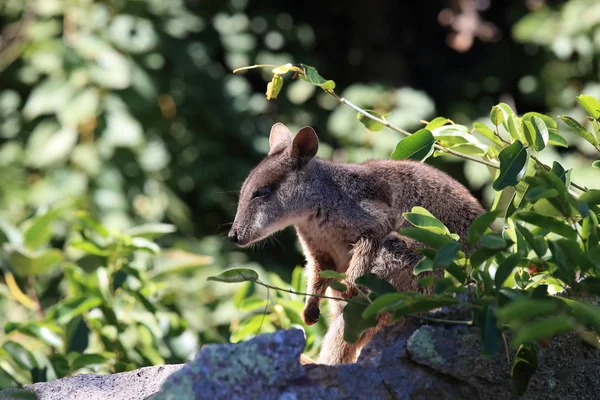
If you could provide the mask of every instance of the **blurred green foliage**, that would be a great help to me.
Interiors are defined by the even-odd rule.
[[[412,132],[422,126],[419,122],[440,113],[464,124],[485,116],[498,97],[508,97],[512,107],[568,115],[581,122],[585,114],[573,100],[580,92],[598,96],[599,78],[593,56],[599,52],[597,6],[593,0],[570,0],[527,11],[522,4],[493,4],[487,16],[505,31],[502,43],[477,43],[469,54],[457,56],[439,36],[422,33],[424,24],[434,32],[443,32],[432,17],[449,4],[446,0],[423,2],[413,8],[400,3],[388,7],[398,10],[353,24],[362,13],[360,3],[333,1],[328,9],[313,13],[319,3],[309,1],[304,7],[280,2],[149,0],[0,0],[0,244],[0,345],[0,388],[71,374],[81,370],[111,372],[161,362],[181,362],[192,356],[200,344],[244,339],[259,332],[298,325],[302,297],[269,291],[270,301],[265,307],[266,291],[250,282],[222,286],[205,279],[231,266],[257,269],[263,282],[302,291],[299,266],[303,260],[291,231],[278,236],[282,243],[248,253],[234,249],[221,235],[233,218],[240,182],[268,148],[267,132],[274,121],[283,121],[293,130],[305,125],[315,126],[322,140],[319,156],[336,160],[353,161],[389,156],[403,135],[389,130],[374,132],[365,129],[353,112],[316,87],[299,80],[285,82],[286,88],[274,103],[266,101],[263,82],[271,73],[234,75],[229,71],[253,63],[305,62],[336,79],[338,94]],[[572,150],[547,149],[539,156],[543,162],[560,161],[578,183],[591,186],[596,182],[589,158],[596,151],[580,135],[564,134]],[[469,185],[488,207],[495,194],[485,169],[446,156],[428,160]],[[141,241],[146,247],[135,247],[136,230],[161,222],[173,224],[178,231]],[[307,328],[308,354],[315,355],[325,324]],[[387,26],[403,26],[399,41],[377,39],[374,35]],[[73,313],[66,312],[81,299],[95,299]],[[586,24],[580,24],[580,11],[585,10]],[[555,27],[544,36],[538,28]],[[385,54],[374,44],[386,42]]]

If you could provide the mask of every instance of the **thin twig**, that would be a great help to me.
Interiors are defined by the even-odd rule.
[[[301,292],[297,292],[290,289],[286,289],[270,285],[265,283],[258,280],[254,282],[265,287],[280,291],[286,292],[292,294],[308,296],[334,300],[347,302],[349,303],[353,303],[350,299],[321,295],[314,294]]]
[[[380,123],[389,128],[406,136],[410,136],[411,133],[403,129],[390,124],[387,120],[376,117],[362,109],[346,99],[338,96],[333,91],[327,90],[327,92],[335,98],[341,103],[346,105],[365,116],[375,121]],[[460,153],[436,143],[434,147],[439,150],[458,157],[469,160],[495,168],[500,169],[500,165],[488,161]],[[571,180],[570,185],[582,191],[589,191],[586,188],[579,185],[572,181]],[[550,167],[542,163],[534,156],[530,156],[547,171],[551,170]],[[498,135],[501,141],[507,144],[509,143]]]
[[[412,135],[411,133],[403,129],[390,124],[387,120],[376,117],[366,111],[355,105],[347,99],[338,96],[332,91],[326,91],[341,103],[346,105],[369,118],[393,130],[406,136]],[[469,160],[489,166],[497,169],[501,168],[498,164],[464,154],[460,153],[436,143],[433,146],[438,150],[465,159]]]
[[[270,299],[270,292],[268,287],[267,289],[267,298],[264,310],[263,309],[263,314],[259,326],[256,331],[255,334],[258,334],[260,331],[264,322],[266,316],[269,303]]]
[[[419,320],[436,323],[441,324],[456,325],[469,326],[473,326],[473,321],[448,320],[429,317],[422,316],[418,315],[414,315],[410,314],[412,315],[407,315],[407,317]]]
[[[503,340],[505,350],[508,364],[511,365],[509,350],[507,341],[504,332],[501,332],[501,333]]]
[[[541,167],[547,171],[551,171],[551,167],[548,166],[541,162],[537,157],[532,155],[531,158]],[[572,181],[569,184],[576,188],[580,190],[585,192],[589,190],[588,189],[577,184]]]

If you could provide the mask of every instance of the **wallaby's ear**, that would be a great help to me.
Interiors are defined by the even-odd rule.
[[[281,152],[287,148],[292,142],[293,135],[291,131],[282,123],[277,123],[272,126],[270,133],[269,142],[270,149],[268,155],[270,156],[277,153]]]
[[[307,162],[315,156],[318,150],[318,138],[316,133],[313,128],[306,126],[308,127],[301,128],[293,139],[291,148],[290,149],[290,157],[299,161]]]

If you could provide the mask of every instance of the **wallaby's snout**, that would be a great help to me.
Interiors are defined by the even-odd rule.
[[[245,247],[295,223],[313,208],[314,204],[305,201],[299,194],[305,195],[310,189],[311,175],[305,171],[310,171],[309,165],[316,154],[318,149],[318,138],[314,130],[310,127],[301,128],[295,136],[284,124],[278,123],[272,127],[269,138],[269,152],[266,158],[261,161],[248,176],[242,186],[236,214],[233,225],[227,235],[229,239],[239,247]]]
[[[228,234],[228,237],[233,243],[238,244],[239,244],[239,239],[237,230],[235,227],[231,229]]]

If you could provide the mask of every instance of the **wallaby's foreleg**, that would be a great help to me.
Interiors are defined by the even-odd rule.
[[[307,293],[312,295],[323,296],[325,293],[328,286],[328,281],[320,276],[319,272],[329,269],[335,269],[335,266],[331,260],[327,257],[318,257],[313,259],[311,258],[307,260],[305,271],[307,278]],[[302,318],[305,324],[312,325],[318,321],[320,314],[320,297],[312,296],[307,296],[302,314]]]
[[[352,256],[346,273],[347,277],[347,282],[350,284],[345,296],[352,298],[354,294],[356,294],[352,287],[355,285],[356,279],[371,271],[379,246],[379,240],[374,236],[364,236],[359,239],[354,246],[352,252]]]

